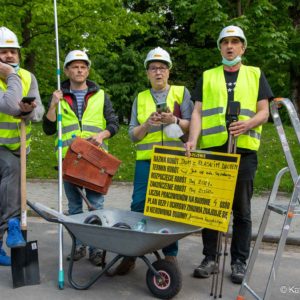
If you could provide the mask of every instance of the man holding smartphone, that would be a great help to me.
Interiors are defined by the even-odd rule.
[[[41,120],[44,110],[41,102],[37,82],[35,77],[32,73],[20,68],[20,47],[16,35],[6,27],[0,27],[0,265],[10,265],[10,257],[8,257],[2,247],[4,234],[8,228],[8,235],[6,241],[8,247],[17,247],[24,246],[25,242],[21,233],[19,220],[20,214],[20,118],[25,119],[27,136],[26,141],[27,153],[29,152],[30,138],[30,121],[37,121]],[[30,97],[36,99],[30,103],[23,102],[22,97]]]
[[[143,212],[145,203],[148,179],[149,176],[152,151],[153,145],[161,145],[181,147],[184,146],[180,138],[183,134],[188,132],[189,123],[193,107],[188,89],[182,86],[169,85],[168,81],[172,62],[169,53],[160,47],[157,47],[149,52],[144,62],[147,77],[151,84],[151,88],[139,93],[132,106],[131,119],[129,127],[129,133],[131,140],[136,144],[136,160],[134,182],[134,187],[131,206],[131,211]],[[121,275],[125,275],[134,267],[135,258],[125,257],[119,266],[115,269],[114,274]],[[167,261],[176,262],[176,258],[179,246],[175,243],[162,250]],[[176,137],[175,131],[181,133]]]

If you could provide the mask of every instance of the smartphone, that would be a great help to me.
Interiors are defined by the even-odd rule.
[[[166,112],[167,110],[167,103],[159,103],[161,104],[157,104],[156,107],[156,111],[159,113]]]
[[[35,99],[35,97],[23,97],[21,101],[24,103],[31,104]]]

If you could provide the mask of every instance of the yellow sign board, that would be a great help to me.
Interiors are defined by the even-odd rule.
[[[144,214],[148,216],[169,220],[212,229],[227,233],[238,172],[240,155],[223,153],[202,151],[192,152],[190,157],[186,157],[185,150],[186,149],[162,146],[156,146],[153,150],[146,199]]]

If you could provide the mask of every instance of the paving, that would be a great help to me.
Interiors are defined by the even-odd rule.
[[[139,259],[135,268],[129,275],[111,277],[103,276],[92,286],[87,290],[81,291],[73,289],[68,282],[67,273],[68,263],[65,259],[70,250],[71,242],[70,237],[64,231],[64,245],[63,249],[64,259],[65,286],[63,290],[57,289],[58,261],[58,244],[57,225],[36,217],[28,217],[28,240],[38,240],[39,258],[41,281],[39,285],[21,287],[16,289],[12,289],[11,270],[7,267],[0,267],[0,288],[1,294],[0,299],[14,299],[18,300],[31,299],[35,300],[52,299],[104,299],[155,299],[147,288],[146,279],[147,267],[143,261]],[[300,267],[300,218],[295,218],[292,224],[287,245],[283,254],[271,298],[277,300],[289,300],[300,299],[299,271]],[[193,269],[198,266],[202,258],[202,244],[200,235],[191,235],[179,241],[179,250],[178,261],[183,277],[182,291],[173,299],[185,299],[189,300],[204,299],[214,299],[210,297],[211,279],[197,279],[192,277]],[[275,213],[270,219],[265,238],[268,243],[263,243],[254,270],[254,276],[252,276],[251,285],[259,294],[263,292],[276,248],[276,243],[270,243],[278,238],[282,225],[283,217]],[[53,208],[57,208],[57,193],[58,189],[56,181],[29,180],[27,186],[27,199],[33,202],[39,202]],[[132,183],[115,183],[111,186],[105,201],[105,208],[117,208],[128,210],[130,206],[132,187]],[[253,239],[255,239],[268,198],[267,194],[258,197],[256,196],[252,199],[253,230]],[[228,259],[225,265],[225,273],[222,299],[229,300],[235,299],[239,290],[239,286],[230,282],[230,263]],[[87,259],[83,259],[75,264],[74,275],[76,279],[81,282],[91,277],[98,269],[90,264]],[[282,194],[278,197],[278,201],[284,202],[289,201],[289,196]],[[64,196],[63,201],[63,209],[67,210],[67,202]],[[154,255],[147,255],[151,262],[155,260]],[[109,253],[108,260],[112,258],[115,254]]]

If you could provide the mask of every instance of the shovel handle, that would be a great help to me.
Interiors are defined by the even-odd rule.
[[[21,125],[20,123],[21,129],[20,141],[21,143],[20,151],[21,171],[21,227],[22,231],[26,231],[27,229],[27,217],[26,196],[26,124],[24,119],[21,119]]]

